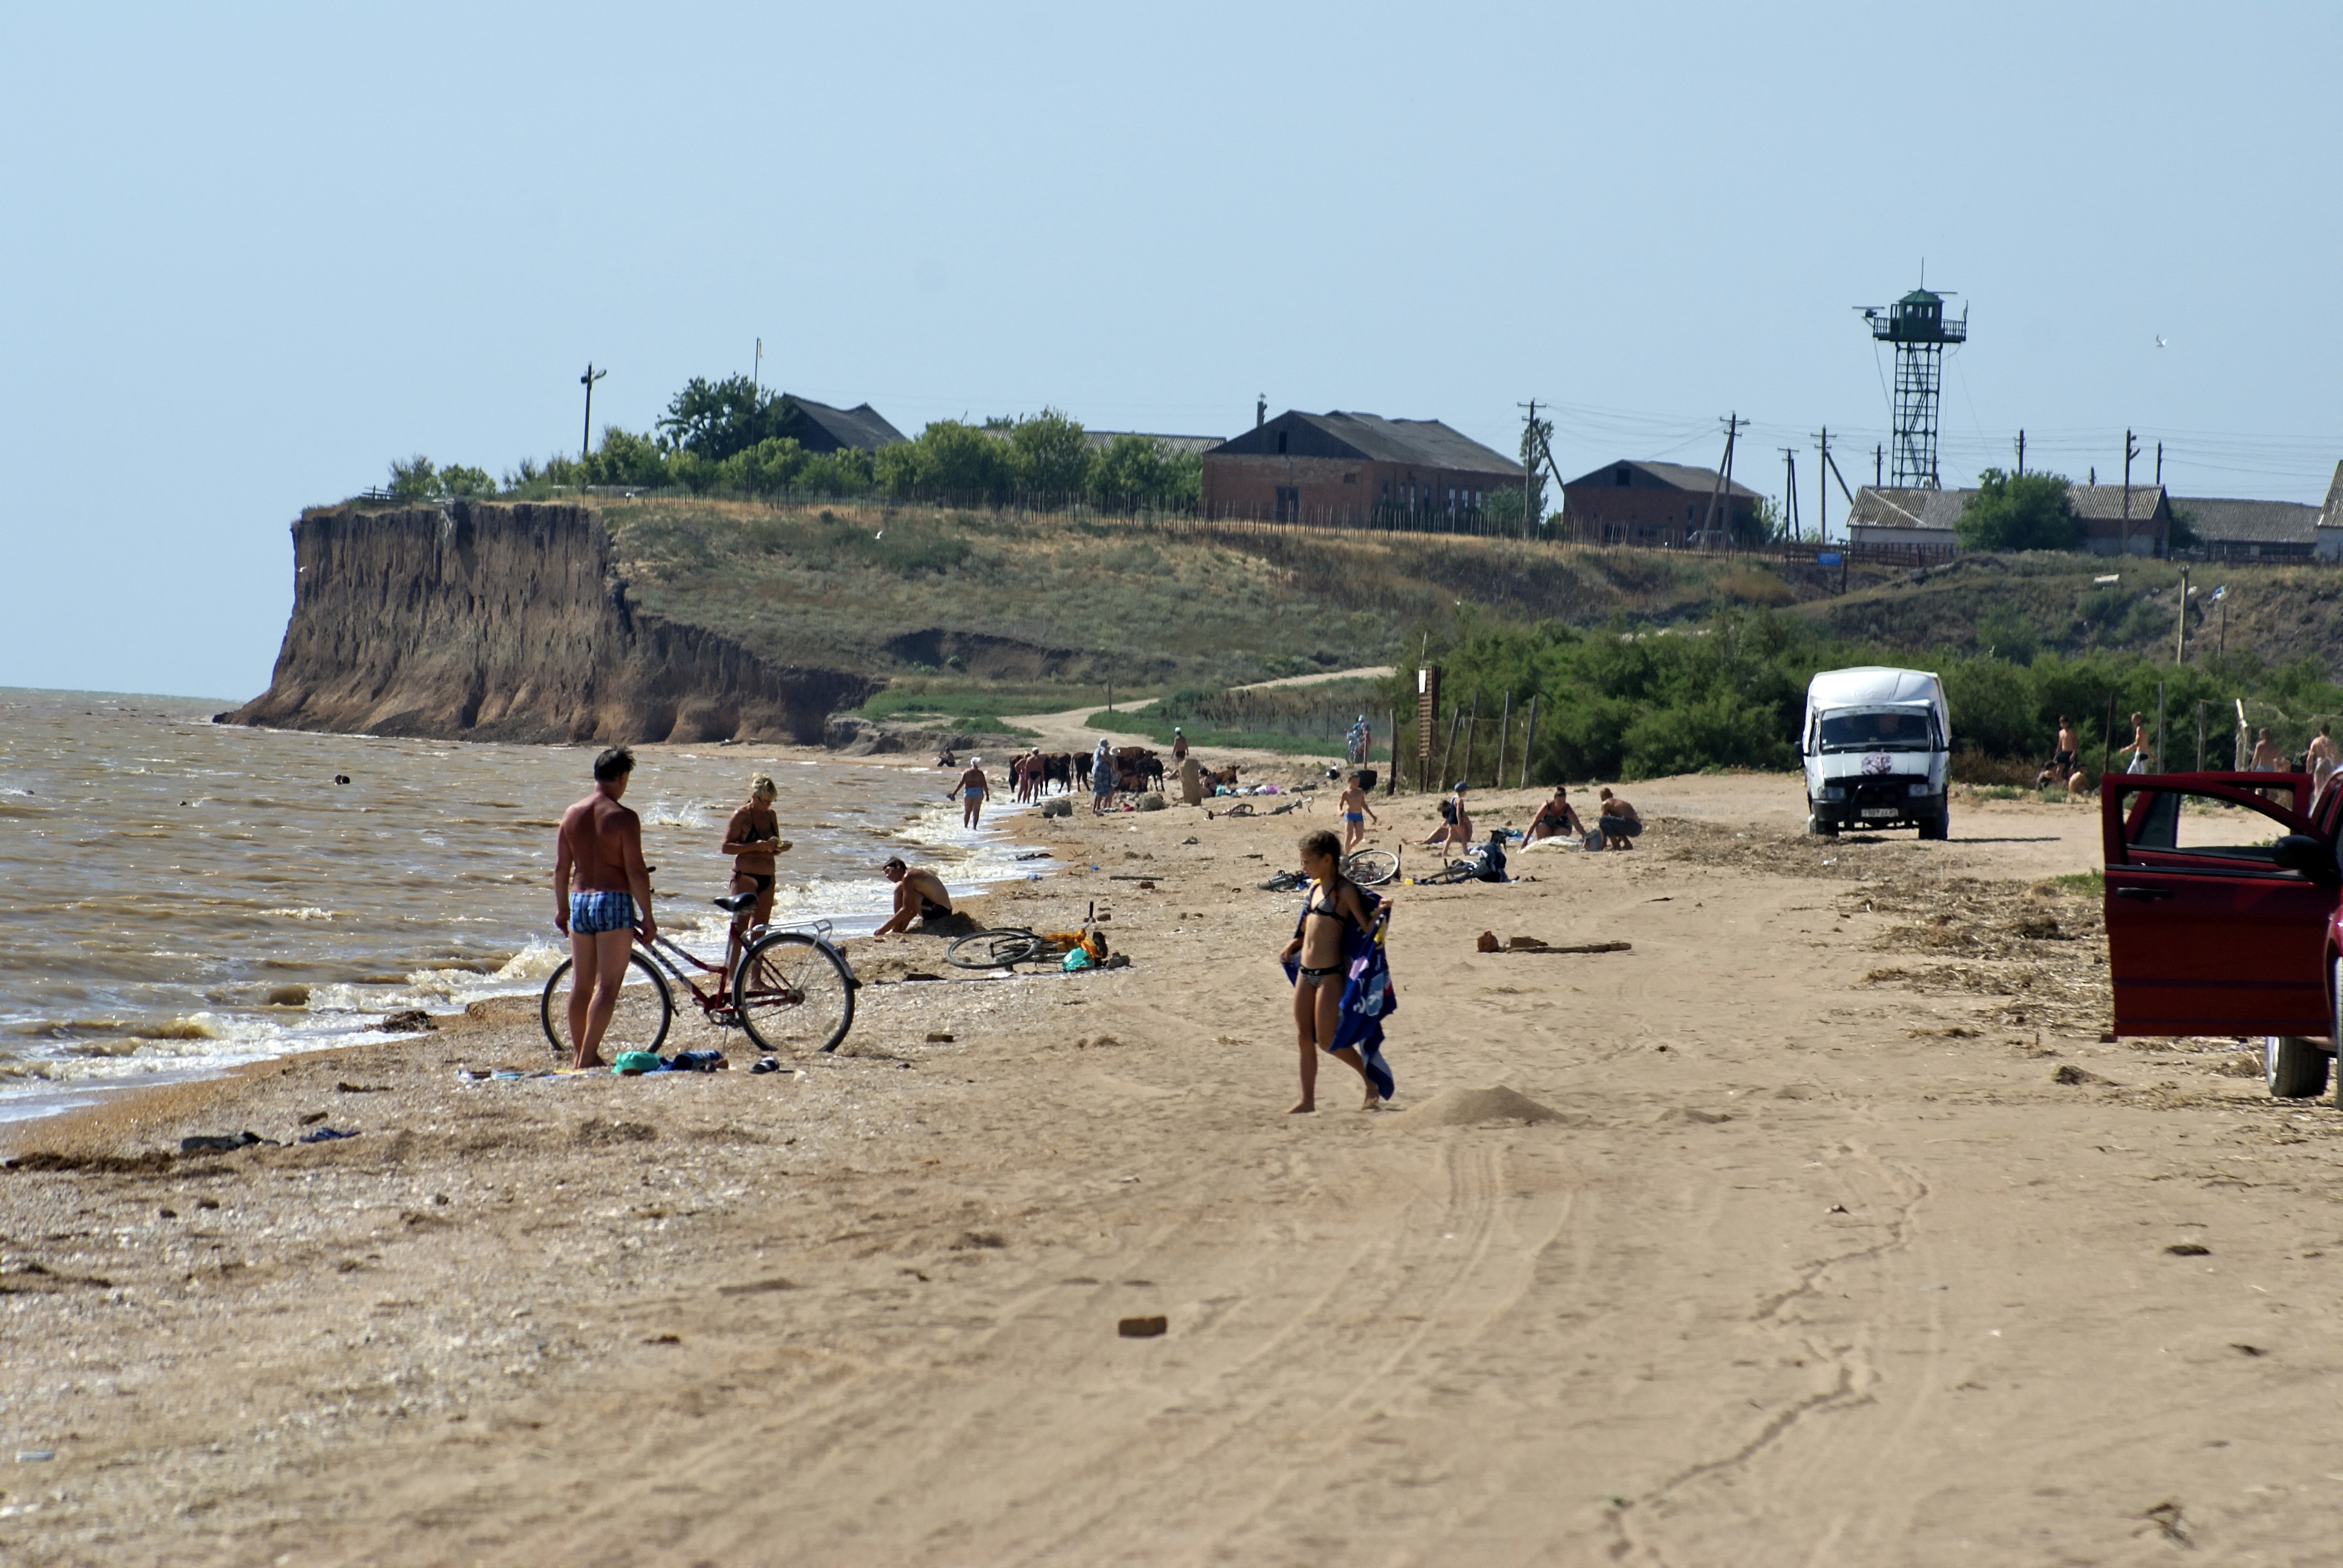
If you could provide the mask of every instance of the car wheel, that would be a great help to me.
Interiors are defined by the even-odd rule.
[[[1809,828],[1810,835],[1829,838],[1837,837],[1838,829],[1836,823],[1810,811]]]
[[[1948,839],[1949,815],[1948,809],[1921,822],[1917,836],[1922,839],[1943,840]]]
[[[2328,1077],[2328,1054],[2315,1042],[2303,1037],[2265,1036],[2265,1078],[2273,1098],[2291,1100],[2314,1099],[2325,1091]]]

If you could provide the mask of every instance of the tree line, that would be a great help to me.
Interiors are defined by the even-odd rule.
[[[1051,407],[1033,416],[930,423],[917,437],[868,451],[853,447],[814,453],[782,433],[788,399],[738,376],[719,381],[696,377],[670,399],[666,415],[646,432],[606,426],[598,448],[576,458],[525,459],[497,484],[477,467],[437,468],[423,456],[393,464],[389,494],[406,500],[500,493],[541,498],[561,488],[611,487],[719,495],[871,498],[944,505],[1059,508],[1078,504],[1112,511],[1193,511],[1201,498],[1202,457],[1172,449],[1149,436],[1125,434],[1095,447],[1080,423]]]

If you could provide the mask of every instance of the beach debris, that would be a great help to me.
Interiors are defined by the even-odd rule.
[[[237,1135],[197,1135],[183,1137],[180,1141],[180,1152],[228,1151],[256,1145],[277,1146],[276,1141],[263,1139],[248,1130]]]
[[[615,1055],[611,1070],[614,1075],[639,1076],[648,1072],[657,1072],[665,1070],[665,1062],[653,1052],[634,1050],[618,1052]]]
[[[777,1059],[768,1056],[759,1059],[750,1069],[751,1074],[761,1074],[777,1072],[780,1068]]]
[[[327,1119],[330,1113],[323,1111],[304,1113],[299,1119],[299,1124],[306,1127],[312,1126]]]
[[[800,1288],[793,1282],[779,1275],[746,1282],[718,1286],[718,1293],[721,1295],[735,1296],[790,1291]]]
[[[2203,1244],[2195,1242],[2180,1242],[2168,1245],[2163,1250],[2169,1255],[2192,1257],[2210,1255],[2210,1249]]]
[[[952,1043],[955,1040],[954,1033],[948,1031],[930,1031],[926,1036],[926,1043]]]
[[[1181,840],[1182,846],[1198,846],[1202,841],[1196,837],[1191,836]]]
[[[383,1033],[411,1033],[434,1031],[437,1028],[428,1013],[419,1009],[410,1009],[385,1016],[377,1028]]]
[[[266,997],[268,1006],[298,1008],[307,1006],[310,998],[310,988],[306,985],[296,984],[272,987]]]
[[[599,1146],[630,1142],[648,1142],[657,1138],[657,1130],[651,1124],[622,1121],[606,1121],[600,1118],[587,1118],[578,1123],[573,1131],[573,1141],[581,1146]]]
[[[1549,944],[1534,940],[1525,945],[1521,939],[1515,939],[1508,950],[1520,953],[1557,955],[1605,953],[1632,950],[1632,944],[1624,940],[1575,944]]]
[[[1484,952],[1495,952],[1501,950],[1503,945],[1493,931],[1485,930],[1479,935],[1476,943],[1477,951]]]
[[[677,1334],[670,1332],[646,1337],[641,1342],[647,1345],[679,1345],[682,1342]]]
[[[195,1202],[195,1207],[200,1211],[216,1211],[221,1206],[216,1200],[206,1197],[198,1197]]]
[[[1547,948],[1548,944],[1542,939],[1534,936],[1522,935],[1514,935],[1506,940],[1509,949],[1516,950],[1540,949]]]
[[[15,1452],[15,1462],[21,1463],[45,1462],[55,1459],[55,1451],[52,1449],[23,1449]]]
[[[2157,1526],[2166,1540],[2183,1546],[2193,1546],[2194,1543],[2186,1532],[2181,1505],[2168,1499],[2146,1511],[2143,1517]]]
[[[356,1131],[337,1131],[329,1127],[322,1127],[301,1136],[297,1141],[306,1144],[315,1144],[352,1138],[360,1135]]]
[[[360,1094],[382,1092],[387,1092],[389,1086],[367,1086],[355,1084],[347,1081],[337,1081],[336,1085],[336,1092],[347,1094]]]
[[[1117,1332],[1119,1336],[1126,1338],[1149,1338],[1163,1336],[1168,1331],[1168,1318],[1159,1314],[1124,1317],[1118,1320]]]
[[[2268,1353],[2265,1348],[2243,1342],[2232,1342],[2229,1347],[2249,1357],[2259,1358]]]
[[[2051,1075],[2051,1081],[2064,1085],[2113,1084],[2114,1081],[2088,1071],[2076,1065],[2069,1063],[2060,1067]]]

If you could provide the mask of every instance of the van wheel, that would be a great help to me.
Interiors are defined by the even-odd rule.
[[[2323,1093],[2328,1081],[2329,1055],[2312,1040],[2302,1037],[2265,1036],[2265,1078],[2273,1098],[2290,1100],[2313,1099]]]
[[[1837,837],[1838,829],[1836,823],[1827,820],[1816,814],[1810,813],[1808,824],[1809,831],[1812,836],[1833,838]]]
[[[1918,838],[1925,840],[1944,840],[1948,838],[1949,825],[1949,809],[1932,819],[1921,822],[1918,830]]]

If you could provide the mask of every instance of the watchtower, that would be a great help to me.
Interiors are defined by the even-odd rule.
[[[1957,321],[1946,316],[1944,296],[1920,286],[1885,308],[1861,307],[1875,340],[1894,344],[1896,354],[1894,397],[1893,483],[1898,487],[1939,489],[1937,447],[1942,350],[1946,344],[1959,344],[1966,340],[1966,308]]]

